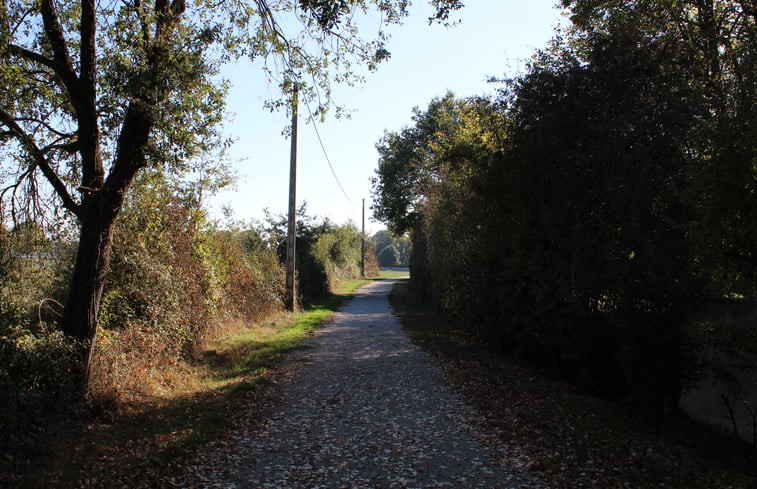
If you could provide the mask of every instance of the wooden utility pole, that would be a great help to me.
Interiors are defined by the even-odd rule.
[[[286,302],[285,306],[291,311],[295,311],[297,306],[296,283],[295,277],[296,227],[296,172],[297,150],[298,88],[296,82],[294,85],[292,101],[292,116],[291,139],[290,162],[289,198],[288,213],[287,251],[286,258]]]
[[[361,250],[361,277],[364,278],[366,277],[365,264],[365,199],[362,199],[362,232],[361,237],[362,235]]]

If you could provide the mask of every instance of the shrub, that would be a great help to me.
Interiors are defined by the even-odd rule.
[[[296,257],[297,289],[300,302],[307,304],[322,298],[337,288],[342,281],[359,277],[361,273],[361,234],[353,224],[337,225],[326,219],[317,219],[307,214],[304,206],[297,211]],[[277,251],[280,262],[284,263],[286,255],[287,218],[281,215],[277,216],[267,215],[265,232],[273,250]],[[366,276],[378,276],[378,267],[375,263],[375,256],[366,248]]]
[[[90,390],[100,401],[121,403],[136,394],[158,392],[167,380],[163,368],[195,354],[230,321],[254,322],[281,310],[283,273],[273,251],[265,248],[256,230],[222,230],[207,221],[197,202],[191,195],[171,187],[156,174],[141,179],[125,207],[114,237],[113,258],[101,310],[101,328],[92,369]]]
[[[322,266],[326,275],[329,289],[333,290],[343,281],[359,277],[361,273],[361,235],[353,224],[334,226],[318,236],[313,246],[312,253],[314,257]]]
[[[80,349],[75,341],[59,332],[45,326],[34,332],[22,326],[13,326],[0,329],[0,378],[0,431],[6,434],[24,430],[28,423],[39,421],[44,417],[60,411],[75,398],[77,391],[75,372]]]

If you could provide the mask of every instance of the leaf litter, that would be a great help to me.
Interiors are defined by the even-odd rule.
[[[530,462],[524,455],[483,429],[483,420],[442,383],[443,374],[430,356],[412,344],[391,312],[387,299],[392,282],[385,281],[368,285],[311,340],[312,347],[296,353],[289,361],[289,372],[279,392],[282,402],[260,429],[240,430],[232,435],[236,443],[233,454],[226,454],[206,467],[224,467],[222,472],[211,471],[204,475],[209,487],[262,488],[339,488],[416,488],[468,487],[473,488],[542,488],[546,485],[528,469]]]
[[[370,488],[515,487],[594,488],[688,487],[738,488],[757,487],[754,478],[729,471],[693,453],[691,447],[675,438],[654,436],[613,405],[588,396],[542,372],[489,354],[458,332],[444,330],[445,341],[457,343],[453,348],[441,348],[413,339],[434,353],[430,356],[409,342],[394,319],[386,323],[385,289],[368,288],[309,342],[309,348],[295,353],[258,389],[245,393],[245,405],[222,410],[233,429],[188,453],[179,451],[167,457],[150,455],[156,446],[169,445],[184,433],[172,432],[142,440],[126,442],[101,452],[96,462],[80,471],[87,475],[76,482],[48,478],[49,487],[106,488],[211,488],[228,489],[278,487]],[[91,425],[92,439],[108,426]]]

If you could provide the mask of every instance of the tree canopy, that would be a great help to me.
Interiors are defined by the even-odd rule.
[[[217,78],[220,64],[240,55],[260,59],[271,80],[282,88],[281,96],[268,104],[273,108],[286,104],[293,83],[305,97],[319,99],[319,114],[332,104],[329,87],[332,82],[353,82],[360,78],[354,64],[365,64],[371,69],[389,56],[382,26],[399,22],[408,12],[409,3],[403,0],[322,1],[318,0],[222,0],[216,3],[205,0],[134,0],[118,2],[35,0],[11,0],[0,3],[0,82],[5,89],[0,96],[0,157],[4,163],[0,189],[1,215],[41,214],[62,208],[77,219],[80,235],[69,295],[61,325],[64,332],[87,343],[89,359],[97,328],[99,310],[115,222],[135,175],[145,167],[165,168],[178,173],[213,167],[224,147],[218,129],[223,119],[225,83]],[[374,10],[382,14],[377,37],[362,39],[357,26],[359,13]],[[438,20],[444,21],[451,11],[463,6],[458,0],[432,0]]]
[[[431,101],[426,111],[414,110],[412,126],[385,134],[378,144],[379,160],[373,187],[375,198],[374,215],[396,232],[409,231],[413,238],[412,281],[446,311],[495,343],[575,374],[592,388],[607,393],[630,391],[657,413],[681,392],[693,368],[684,332],[691,309],[709,299],[748,301],[757,298],[757,268],[754,261],[757,230],[757,163],[755,97],[757,67],[754,6],[749,2],[702,0],[683,1],[566,1],[574,24],[533,57],[524,75],[505,81],[495,100],[458,99],[451,95]]]

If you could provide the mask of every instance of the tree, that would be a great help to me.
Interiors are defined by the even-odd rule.
[[[499,137],[505,134],[501,128],[502,118],[489,101],[481,98],[460,99],[448,92],[444,97],[432,100],[425,112],[415,107],[412,119],[415,124],[396,132],[387,132],[377,145],[379,161],[375,176],[372,181],[374,200],[373,212],[376,219],[386,223],[391,233],[395,235],[409,234],[412,241],[412,255],[409,260],[412,280],[416,287],[430,294],[431,285],[427,279],[427,253],[440,252],[442,256],[454,255],[466,246],[466,240],[476,238],[475,221],[463,218],[455,221],[456,214],[439,214],[436,222],[441,225],[447,219],[451,238],[446,249],[426,236],[428,220],[439,208],[439,202],[454,193],[458,195],[458,202],[475,207],[474,201],[466,200],[473,195],[466,186],[469,177],[481,170],[477,165],[486,165],[486,157],[503,144]],[[472,271],[468,267],[459,277],[463,281]],[[456,274],[450,269],[448,276]]]
[[[85,389],[97,331],[99,308],[109,262],[114,225],[134,177],[142,168],[163,166],[178,172],[191,170],[191,162],[208,163],[207,153],[223,146],[216,128],[222,119],[225,84],[214,79],[221,63],[230,57],[244,55],[276,60],[264,67],[287,91],[296,82],[305,96],[319,97],[321,113],[330,102],[329,82],[333,79],[353,81],[359,76],[350,67],[355,60],[372,67],[389,56],[382,33],[373,41],[360,40],[352,14],[373,6],[382,13],[383,23],[398,22],[407,12],[407,1],[359,0],[354,1],[302,0],[295,3],[266,0],[209,2],[205,0],[137,0],[107,3],[85,0],[70,2],[17,0],[0,4],[0,81],[4,89],[0,97],[0,137],[3,159],[8,168],[0,196],[11,211],[40,211],[48,202],[74,216],[79,226],[79,238],[69,295],[60,327],[67,334],[85,343],[80,384]],[[438,19],[444,21],[452,10],[462,7],[459,0],[432,0]],[[302,26],[301,34],[288,34],[278,17],[290,12]],[[285,105],[286,95],[270,105]]]
[[[372,192],[374,197],[373,214],[376,219],[387,223],[391,234],[401,235],[419,225],[423,215],[423,207],[456,159],[461,158],[453,153],[459,134],[466,132],[461,122],[465,112],[472,113],[478,107],[487,105],[485,101],[476,98],[459,99],[450,92],[431,101],[426,111],[422,111],[417,107],[413,109],[413,125],[396,132],[386,132],[376,146],[379,156],[379,164],[372,182]]]
[[[409,257],[409,239],[405,236],[398,238],[394,238],[387,230],[381,230],[371,237],[371,243],[374,250],[380,267],[408,266]]]
[[[664,65],[673,71],[686,71],[689,105],[697,108],[699,114],[690,120],[691,129],[686,149],[692,157],[688,170],[692,183],[687,197],[696,213],[690,231],[705,281],[715,278],[709,293],[719,295],[754,296],[757,292],[757,250],[754,236],[756,231],[757,157],[757,111],[755,107],[757,88],[757,6],[751,0],[687,0],[683,1],[615,0],[563,0],[563,5],[571,7],[575,26],[590,37],[606,36],[621,29],[634,30],[657,44],[668,48]]]
[[[398,249],[393,243],[388,246],[383,248],[381,252],[377,254],[377,259],[380,266],[389,268],[390,267],[394,267],[398,265],[400,261],[400,255]]]

